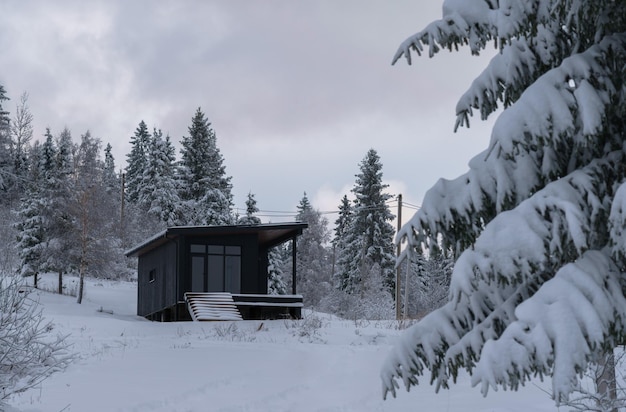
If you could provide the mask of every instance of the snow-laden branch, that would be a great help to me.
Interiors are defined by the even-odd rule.
[[[470,246],[486,224],[499,212],[513,208],[552,180],[557,179],[605,154],[606,146],[590,145],[589,141],[603,134],[606,127],[606,111],[623,91],[615,84],[620,78],[620,68],[610,63],[626,55],[626,34],[606,37],[601,43],[580,54],[564,59],[561,65],[543,75],[523,93],[519,100],[500,115],[492,132],[490,148],[472,159],[467,173],[453,180],[440,179],[427,193],[420,209],[398,234],[398,239],[408,238],[414,246],[436,244],[441,239],[445,246],[460,251]],[[607,147],[621,145],[619,137]]]
[[[595,30],[598,36],[611,36],[611,18],[607,17],[610,12],[600,13],[603,18],[598,18],[591,29],[581,16],[585,16],[593,6],[577,0],[537,0],[492,2],[485,0],[446,0],[443,7],[443,18],[430,24],[423,30],[406,39],[400,46],[393,59],[392,65],[403,56],[411,64],[411,51],[420,55],[428,45],[430,58],[443,48],[451,50],[468,44],[473,54],[479,54],[491,39],[500,46],[500,52],[460,99],[456,108],[457,117],[455,130],[460,126],[469,126],[469,118],[475,109],[479,110],[483,120],[496,110],[500,101],[507,108],[520,97],[523,91],[544,73],[560,65],[564,58],[584,51],[590,44],[582,42],[580,37],[587,30]],[[619,10],[616,14],[624,14],[618,5],[607,5],[607,9],[613,7]],[[574,76],[560,79],[561,83],[566,82]],[[560,15],[562,20],[554,17]]]
[[[612,329],[623,330],[626,325],[626,299],[623,293],[622,275],[606,253],[598,251],[588,251],[575,262],[563,266],[552,279],[543,284],[536,294],[519,305],[515,311],[516,320],[510,324],[498,339],[490,340],[485,343],[472,378],[472,385],[480,384],[485,395],[489,389],[504,386],[514,389],[535,374],[552,375],[553,396],[557,402],[564,400],[575,389],[578,376],[586,369],[588,361],[598,357],[608,341],[615,343],[610,339]]]
[[[517,320],[516,307],[542,289],[544,284],[563,265],[575,260],[589,249],[601,249],[606,241],[608,211],[614,179],[620,179],[620,169],[623,158],[622,152],[615,152],[604,160],[598,160],[566,177],[551,183],[512,210],[501,213],[488,224],[471,249],[466,250],[457,260],[452,277],[449,303],[442,308],[428,315],[407,332],[390,356],[382,373],[384,393],[394,392],[397,385],[394,378],[400,378],[407,387],[416,384],[426,368],[432,370],[431,383],[446,387],[450,378],[455,378],[459,367],[472,371],[475,361],[482,359],[486,352],[485,342],[499,338],[501,333]],[[532,372],[544,372],[539,367]],[[528,352],[527,356],[532,357],[534,353]]]
[[[516,102],[524,90],[549,69],[553,68],[555,64],[561,60],[554,57],[564,55],[569,46],[568,42],[564,39],[555,35],[554,31],[548,29],[543,25],[539,25],[536,34],[531,38],[524,37],[513,40],[497,54],[492,58],[489,64],[485,69],[472,83],[470,87],[459,100],[456,107],[457,120],[455,126],[455,131],[461,126],[469,126],[469,117],[473,115],[473,109],[479,110],[482,120],[486,120],[488,116],[497,110],[499,102],[506,108]]]
[[[429,57],[433,56],[443,48],[450,49],[468,44],[472,53],[477,54],[486,47],[487,41],[492,40],[503,42],[520,34],[520,29],[527,25],[529,20],[546,21],[549,14],[546,9],[537,9],[536,1],[528,0],[500,1],[498,7],[495,2],[484,0],[445,0],[443,7],[443,18],[430,24],[423,30],[406,39],[400,46],[393,59],[392,64],[403,56],[411,64],[411,50],[421,55],[425,46],[429,46]]]

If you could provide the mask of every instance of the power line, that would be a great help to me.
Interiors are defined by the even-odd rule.
[[[416,205],[408,202],[403,202],[403,206],[410,206],[412,208],[416,209],[420,209],[421,207],[420,205]]]

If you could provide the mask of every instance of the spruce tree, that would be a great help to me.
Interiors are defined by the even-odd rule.
[[[313,208],[305,192],[297,207],[298,211],[296,221],[309,224],[302,235],[298,237],[296,245],[297,249],[297,285],[299,290],[306,298],[307,305],[316,307],[330,287],[330,267],[329,254],[326,246],[330,239],[327,219],[323,217],[319,211]]]
[[[147,154],[147,164],[142,177],[138,202],[141,209],[154,217],[165,226],[172,226],[181,221],[181,206],[176,184],[175,150],[171,143],[169,135],[164,138],[161,130],[154,128]]]
[[[13,168],[11,158],[11,148],[10,121],[9,112],[3,108],[3,103],[9,99],[4,88],[0,83],[0,192],[5,194],[0,201],[6,204],[8,201],[6,194],[11,187],[14,181]]]
[[[626,128],[626,15],[623,1],[577,1],[543,0],[511,2],[445,2],[443,19],[434,22],[402,43],[393,62],[404,56],[411,63],[412,52],[435,54],[441,50],[468,46],[474,55],[494,43],[498,52],[457,103],[457,127],[466,125],[475,110],[485,119],[499,107],[505,108],[494,123],[489,146],[470,161],[468,172],[452,180],[440,179],[426,195],[421,208],[399,234],[413,248],[436,250],[452,248],[456,257],[448,302],[409,329],[387,361],[382,374],[385,391],[395,393],[398,377],[408,386],[416,385],[427,369],[436,388],[448,386],[464,368],[486,395],[489,388],[503,387],[515,390],[534,376],[551,376],[554,400],[562,403],[577,388],[580,375],[591,363],[602,361],[626,333],[626,299],[624,295],[624,269],[626,265],[626,178],[624,141]]]
[[[115,169],[115,161],[114,157],[112,153],[112,147],[109,142],[105,148],[104,154],[105,153],[103,169],[103,177],[105,188],[110,194],[114,195],[119,193],[120,187],[120,181]]]
[[[216,135],[203,112],[198,108],[188,129],[189,135],[182,138],[181,143],[180,178],[179,195],[183,203],[188,224],[206,224],[210,225],[229,224],[233,223],[232,208],[231,178],[226,175],[223,158],[217,145]]]
[[[378,276],[387,291],[393,295],[395,284],[395,262],[393,238],[395,232],[391,222],[394,216],[391,212],[387,203],[393,196],[383,192],[389,186],[382,182],[382,166],[380,158],[374,149],[370,149],[359,166],[361,172],[356,175],[355,185],[352,190],[355,195],[353,214],[350,220],[350,226],[343,229],[337,269],[338,282],[341,289],[349,293],[362,292],[360,286],[367,276],[373,275],[371,269],[375,264],[379,270]]]
[[[269,249],[268,254],[268,294],[273,295],[283,295],[287,293],[287,287],[283,279],[283,272],[282,268],[284,264],[282,254],[279,246]]]
[[[52,213],[52,220],[49,225],[49,240],[46,251],[47,255],[46,264],[47,270],[58,272],[58,294],[63,293],[63,274],[71,271],[76,268],[74,257],[70,251],[75,249],[75,240],[73,232],[73,217],[70,210],[73,186],[74,166],[74,155],[76,148],[72,140],[71,133],[66,126],[56,139],[55,185],[51,188],[50,199],[50,209]]]
[[[126,193],[127,200],[132,203],[138,202],[144,171],[147,165],[147,153],[149,149],[150,141],[151,137],[146,124],[142,119],[130,140],[131,146],[131,150],[127,155],[127,166],[125,170],[126,175],[125,179]]]
[[[257,202],[255,198],[253,193],[249,192],[247,197],[246,204],[246,215],[238,219],[238,224],[248,225],[261,224],[261,219],[254,215],[260,211],[257,206]]]
[[[21,201],[18,211],[18,220],[16,224],[18,253],[20,260],[20,273],[24,276],[34,276],[33,284],[37,288],[39,272],[48,269],[47,262],[49,255],[49,245],[51,238],[51,224],[54,218],[53,213],[52,193],[55,187],[56,178],[55,173],[56,166],[55,162],[56,152],[54,141],[49,129],[46,129],[44,144],[34,147],[38,152],[37,156],[32,157],[38,161],[32,167],[36,170]]]
[[[353,253],[347,246],[354,240],[352,235],[349,230],[352,224],[354,212],[352,205],[346,194],[344,195],[339,206],[339,214],[335,224],[334,235],[332,244],[333,246],[333,272],[335,287],[348,293],[354,293],[358,281],[351,279],[351,273],[355,273],[355,271],[351,271],[350,264],[353,260],[352,255],[358,253],[358,248]]]
[[[45,200],[41,195],[41,193],[36,186],[30,185],[25,195],[22,199],[17,213],[18,217],[15,227],[17,234],[17,249],[20,262],[19,273],[23,276],[33,276],[33,283],[35,288],[37,288],[38,282],[38,277],[44,266],[44,253],[46,249],[46,230],[44,216],[41,212],[48,207]]]
[[[76,150],[76,147],[73,142],[70,130],[66,126],[57,138],[57,169],[62,180],[63,179],[67,179],[73,172],[73,155]]]
[[[54,139],[49,128],[46,128],[46,133],[44,134],[45,140],[41,147],[41,153],[39,163],[33,166],[39,168],[39,175],[42,180],[41,186],[45,188],[51,187],[55,185],[57,165],[57,150]]]

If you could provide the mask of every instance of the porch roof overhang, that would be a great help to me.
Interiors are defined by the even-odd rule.
[[[303,230],[308,227],[308,224],[299,222],[293,223],[262,224],[252,225],[236,225],[214,226],[179,226],[169,227],[153,236],[142,243],[125,252],[126,257],[135,257],[140,256],[155,248],[181,236],[208,236],[212,237],[242,235],[248,235],[252,234],[257,236],[259,241],[259,247],[264,248],[269,248],[281,244],[302,234]]]

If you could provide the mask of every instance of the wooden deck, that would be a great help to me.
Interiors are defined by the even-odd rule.
[[[243,319],[239,311],[235,305],[231,293],[197,293],[189,292],[184,295],[191,318],[195,321],[241,320]]]
[[[301,310],[303,306],[303,295],[275,295],[253,294],[232,294],[225,292],[188,292],[184,294],[186,304],[192,319],[196,321],[236,320],[249,319],[260,319],[301,318]]]

